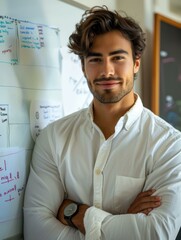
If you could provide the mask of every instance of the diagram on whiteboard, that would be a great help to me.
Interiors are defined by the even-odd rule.
[[[62,87],[63,91],[62,94],[64,109],[64,115],[67,115],[71,113],[86,107],[89,105],[92,100],[92,96],[87,85],[87,81],[82,71],[81,67],[81,63],[77,55],[67,52],[69,51],[67,47],[63,47],[61,51],[62,57],[63,58],[62,65]]]

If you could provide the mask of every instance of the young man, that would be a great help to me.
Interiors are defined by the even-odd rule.
[[[82,63],[82,69],[87,80],[88,85],[93,96],[93,100],[88,109],[84,109],[63,118],[51,124],[42,131],[36,142],[29,179],[25,195],[24,216],[25,223],[24,228],[24,238],[33,240],[40,239],[47,240],[64,239],[68,240],[77,239],[96,240],[100,239],[109,240],[175,240],[181,224],[181,133],[168,124],[143,106],[140,98],[133,90],[135,76],[139,70],[141,56],[145,47],[145,39],[141,28],[130,18],[121,16],[117,13],[110,11],[105,7],[95,7],[85,13],[80,23],[76,25],[76,30],[70,37],[69,46],[72,52],[79,55]]]

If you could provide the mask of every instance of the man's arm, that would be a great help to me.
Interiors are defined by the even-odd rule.
[[[52,240],[59,239],[70,239],[79,240],[81,239],[80,235],[82,235],[79,231],[64,225],[58,221],[56,217],[60,204],[63,200],[65,196],[65,190],[58,171],[55,161],[55,156],[53,155],[51,147],[48,141],[49,137],[46,131],[42,131],[41,134],[36,141],[36,144],[34,150],[30,173],[26,189],[24,204],[24,240],[41,240],[48,239]]]
[[[153,189],[147,191],[139,193],[136,198],[130,206],[127,212],[127,213],[132,214],[143,213],[147,215],[155,208],[160,206],[161,204],[161,198],[158,196],[152,196],[152,194],[156,191]],[[85,213],[89,206],[84,204],[82,204],[79,206],[79,210],[78,212],[72,219],[73,224],[77,227],[77,229],[84,234],[85,234],[84,219]],[[65,199],[61,205],[58,212],[57,219],[62,223],[65,225],[68,225],[66,220],[64,218],[64,210],[66,206],[72,202],[74,202],[69,199]]]

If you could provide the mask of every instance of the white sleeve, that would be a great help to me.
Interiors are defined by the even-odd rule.
[[[153,169],[147,176],[143,191],[153,188],[157,190],[154,194],[162,197],[162,203],[160,207],[156,208],[147,216],[143,214],[130,214],[110,215],[102,210],[90,207],[85,214],[84,222],[86,231],[86,239],[107,240],[113,239],[116,240],[124,239],[135,240],[175,240],[181,225],[181,154],[181,141],[179,140],[171,144],[162,152],[158,152],[155,156],[156,160],[154,159]]]
[[[27,240],[54,240],[69,239],[76,240],[84,239],[83,235],[77,230],[63,225],[56,218],[58,210],[64,198],[64,188],[59,175],[54,159],[53,152],[51,146],[48,141],[48,136],[46,131],[42,131],[42,132],[38,138],[34,149],[30,172],[25,194],[24,207],[24,239]]]
[[[101,228],[102,222],[107,216],[112,215],[106,212],[101,210],[94,207],[90,207],[86,212],[84,219],[85,231],[86,231],[85,240],[92,240],[92,239],[96,240],[100,240],[101,238]]]

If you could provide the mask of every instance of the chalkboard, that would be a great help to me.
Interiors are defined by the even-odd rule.
[[[176,128],[181,130],[181,24],[159,14],[155,14],[154,41],[153,71],[152,106],[152,110]]]

